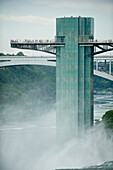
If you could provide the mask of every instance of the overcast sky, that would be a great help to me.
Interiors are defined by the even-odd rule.
[[[80,16],[87,17],[94,17],[95,31],[95,39],[113,39],[113,0],[0,0],[0,52],[16,53],[21,50],[19,50],[10,48],[10,39],[19,39],[24,40],[25,38],[28,39],[53,39],[56,33],[56,17],[70,16],[74,16],[76,17]],[[36,52],[23,50],[24,54],[34,55],[38,55],[41,53]]]

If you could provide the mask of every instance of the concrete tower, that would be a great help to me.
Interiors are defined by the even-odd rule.
[[[60,142],[67,140],[82,134],[87,129],[93,125],[93,56],[91,55],[93,52],[93,47],[89,46],[80,46],[78,42],[86,42],[91,40],[94,36],[94,18],[78,17],[67,17],[63,18],[56,18],[56,42],[65,42],[65,46],[61,47],[57,47],[56,76],[56,92],[57,110],[56,119],[57,137],[57,141]]]

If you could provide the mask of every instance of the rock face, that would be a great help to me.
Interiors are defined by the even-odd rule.
[[[77,168],[73,169],[75,168],[67,169],[55,169],[58,170],[113,170],[113,161],[110,161],[106,162],[100,165],[90,166],[91,167],[86,167],[79,169],[75,169]]]

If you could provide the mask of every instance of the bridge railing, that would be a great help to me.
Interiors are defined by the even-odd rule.
[[[54,39],[48,40],[50,39],[42,40],[43,39],[37,40],[31,40],[29,39],[21,40],[15,39],[17,40],[10,40],[10,43],[55,43],[55,40]]]
[[[65,36],[55,36],[54,39],[45,39],[47,40],[39,39],[40,40],[37,39],[33,40],[29,39],[21,40],[17,39],[15,40],[10,40],[10,43],[57,43],[55,42],[61,43],[65,42]]]
[[[113,76],[113,74],[111,71],[111,75],[108,70],[104,69],[103,70],[100,66],[98,69],[98,70],[94,67],[94,70],[100,71],[100,72],[104,72]]]
[[[103,59],[101,60],[99,59],[98,61],[98,58],[94,60],[94,69],[98,71],[105,72],[108,74],[113,75],[112,71],[113,72],[112,66],[113,62],[112,63],[113,60],[110,59],[107,61],[106,57],[104,61]],[[101,66],[100,64],[101,62]]]
[[[101,43],[99,44],[104,43],[113,43],[113,40],[111,39],[107,40],[103,39],[104,40],[100,39],[97,40],[96,38],[95,40],[93,36],[85,35],[79,35],[78,40],[79,43],[86,43],[84,42],[89,43],[87,42],[92,43],[92,42],[95,43]]]

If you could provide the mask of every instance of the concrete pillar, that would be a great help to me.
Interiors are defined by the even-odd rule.
[[[85,120],[84,113],[84,47],[79,47],[78,52],[79,55],[78,60],[78,97],[79,95],[78,102],[78,109],[79,107],[78,112],[78,120],[79,124],[80,134],[81,136],[84,132],[84,118]]]
[[[105,73],[106,71],[106,59],[105,61]]]
[[[98,60],[96,60],[96,69],[98,72]]]
[[[84,81],[85,79],[84,84],[84,101],[85,99],[84,108],[84,117],[85,117],[84,119],[85,123],[84,121],[85,125],[85,130],[89,129],[92,125],[93,124],[92,121],[92,96],[91,92],[92,94],[92,89],[91,85],[93,85],[92,82],[92,69],[93,71],[92,63],[92,59],[91,61],[92,57],[87,55],[90,54],[91,54],[91,48],[89,47],[85,47],[85,51],[84,66]]]
[[[109,73],[111,76],[111,60],[109,60]]]

